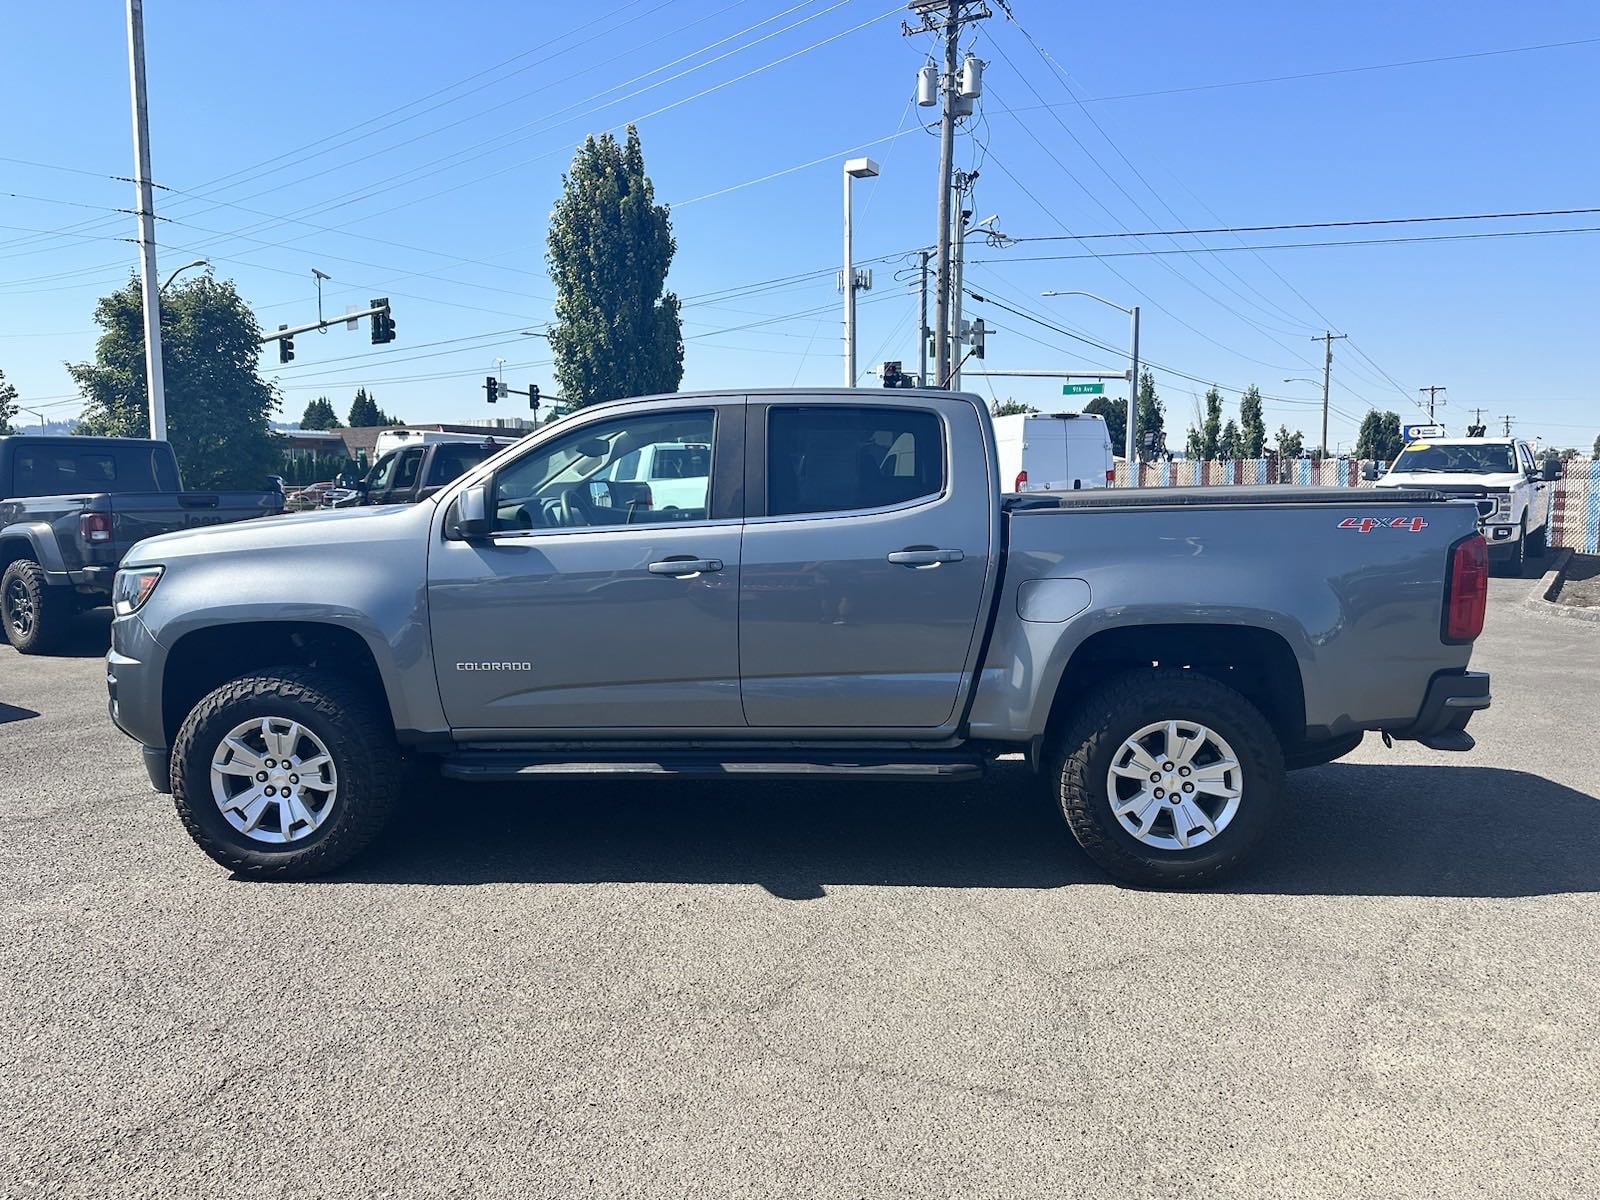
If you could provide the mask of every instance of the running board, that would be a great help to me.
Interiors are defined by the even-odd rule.
[[[737,755],[729,752],[635,752],[599,753],[534,754],[520,751],[467,751],[444,759],[440,771],[445,778],[475,782],[501,782],[548,778],[785,779],[862,778],[958,783],[983,777],[984,761],[976,756],[849,753],[818,752],[809,756],[781,758],[770,753]]]

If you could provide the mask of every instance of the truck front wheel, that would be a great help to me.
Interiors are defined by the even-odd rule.
[[[30,559],[18,559],[9,564],[0,577],[0,620],[5,636],[19,652],[27,654],[47,653],[59,642],[71,607],[71,592],[48,585],[42,566]]]
[[[1109,682],[1083,701],[1058,742],[1053,776],[1062,812],[1076,840],[1093,860],[1117,879],[1138,885],[1189,886],[1215,881],[1242,864],[1271,830],[1284,804],[1284,759],[1277,736],[1258,709],[1231,687],[1188,670],[1161,669],[1128,673]]]
[[[174,744],[172,760],[173,797],[178,814],[196,843],[219,864],[243,876],[268,879],[302,878],[328,872],[347,862],[376,837],[387,821],[400,787],[400,755],[392,733],[369,696],[329,673],[286,666],[229,681],[202,699],[183,722]]]

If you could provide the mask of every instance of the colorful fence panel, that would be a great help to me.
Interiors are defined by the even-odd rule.
[[[1361,479],[1361,464],[1355,460],[1325,460],[1295,459],[1282,464],[1270,459],[1205,462],[1178,460],[1138,464],[1136,482],[1126,463],[1116,464],[1115,486],[1183,487],[1269,484],[1276,481],[1273,472],[1280,471],[1284,483],[1296,486],[1321,486],[1372,487],[1372,483]],[[1549,546],[1570,547],[1585,553],[1600,553],[1600,461],[1568,463],[1567,476],[1548,491]]]

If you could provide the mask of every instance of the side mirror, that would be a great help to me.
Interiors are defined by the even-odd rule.
[[[1380,476],[1376,464],[1368,463],[1362,466],[1361,476],[1364,481],[1370,482],[1378,480]]]
[[[1555,481],[1561,479],[1561,465],[1556,459],[1546,458],[1543,463],[1540,476],[1543,481]]]
[[[454,510],[451,526],[455,535],[464,540],[471,540],[486,537],[492,532],[492,522],[489,515],[489,484],[483,483],[466,488],[458,497],[453,506]]]

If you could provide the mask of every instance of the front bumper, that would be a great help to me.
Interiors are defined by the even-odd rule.
[[[1471,750],[1476,743],[1464,729],[1474,713],[1491,705],[1490,678],[1487,672],[1458,670],[1439,672],[1431,679],[1415,721],[1402,727],[1382,731],[1396,739],[1416,741],[1433,749],[1459,751]]]
[[[161,682],[165,653],[137,615],[116,617],[112,623],[112,644],[105,660],[108,714],[117,728],[142,745],[147,772],[157,790],[168,791],[166,775],[167,748],[161,694]]]

